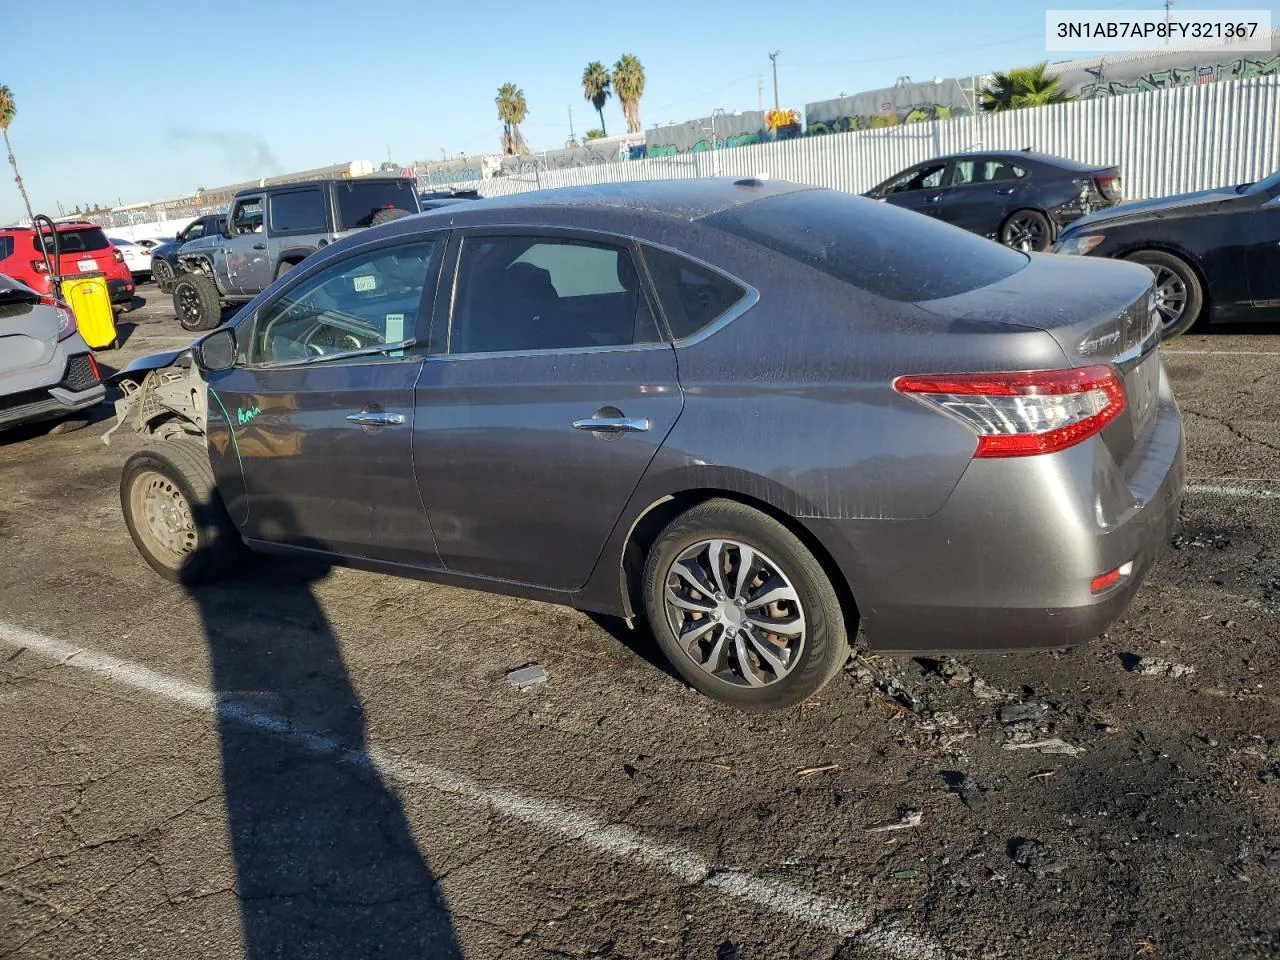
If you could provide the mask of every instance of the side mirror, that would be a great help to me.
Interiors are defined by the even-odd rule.
[[[223,327],[212,332],[196,342],[192,348],[193,356],[198,367],[204,373],[219,372],[234,368],[237,357],[237,342],[234,327]]]

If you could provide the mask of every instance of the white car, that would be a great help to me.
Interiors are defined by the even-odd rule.
[[[152,268],[150,250],[144,246],[131,240],[116,238],[109,238],[111,243],[123,256],[125,262],[136,283],[150,278]]]

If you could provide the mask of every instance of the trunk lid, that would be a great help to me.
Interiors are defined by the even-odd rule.
[[[58,274],[63,275],[91,272],[113,273],[117,262],[115,258],[116,252],[100,227],[86,226],[58,230],[58,239],[61,255],[55,263],[53,239],[47,233],[33,238],[38,258],[42,242],[48,251],[51,263]]]
[[[1150,271],[1138,265],[1114,261],[1033,254],[1026,268],[994,284],[954,297],[918,303],[926,311],[953,320],[985,320],[1041,329],[1054,339],[1073,368],[1110,363],[1124,379],[1127,408],[1101,435],[1118,464],[1127,464],[1134,449],[1150,435],[1155,425],[1161,366],[1157,349],[1161,329],[1151,301],[1153,281]]]

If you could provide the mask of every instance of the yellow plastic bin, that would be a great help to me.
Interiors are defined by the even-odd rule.
[[[90,272],[78,275],[65,277],[60,281],[63,299],[72,308],[80,334],[92,349],[114,348],[119,345],[113,310],[105,273],[99,272]]]

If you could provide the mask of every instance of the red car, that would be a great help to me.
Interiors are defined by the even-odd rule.
[[[49,261],[59,276],[98,271],[105,273],[112,302],[118,303],[131,301],[134,291],[134,281],[122,255],[110,242],[100,227],[90,222],[57,223],[58,245],[61,251],[60,262],[55,261],[52,239],[47,233],[39,240],[33,228],[16,226],[0,228],[0,273],[19,281],[41,294],[51,293],[47,266],[39,245],[42,241],[49,252]]]

